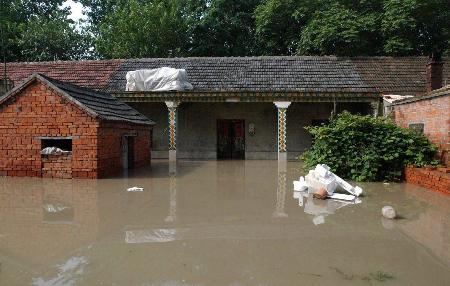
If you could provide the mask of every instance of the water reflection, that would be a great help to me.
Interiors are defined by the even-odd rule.
[[[312,194],[307,191],[300,192],[296,191],[292,193],[294,198],[298,200],[298,206],[304,206],[304,212],[314,216],[312,220],[315,225],[319,225],[325,223],[325,217],[331,214],[335,214],[337,210],[346,206],[362,203],[360,199],[356,199],[355,201],[345,201],[329,199],[324,200],[314,199]]]
[[[176,162],[169,162],[169,213],[167,217],[165,218],[165,222],[175,222],[176,220],[177,197],[177,183]]]
[[[279,163],[278,161],[277,178],[277,185],[276,200],[275,209],[272,215],[273,215],[274,218],[284,218],[288,217],[288,215],[285,211],[286,188],[287,176],[287,162],[284,162],[280,161]]]
[[[66,261],[62,263],[55,266],[56,274],[47,274],[43,277],[36,277],[32,278],[32,285],[41,286],[60,286],[65,285],[69,286],[76,285],[77,280],[80,280],[83,274],[88,261],[85,257],[81,256],[73,256]]]

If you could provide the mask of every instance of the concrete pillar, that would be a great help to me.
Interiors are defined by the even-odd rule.
[[[286,162],[287,160],[286,134],[287,113],[287,109],[291,103],[292,102],[274,102],[274,103],[278,110],[278,161],[282,161]]]
[[[379,116],[380,106],[380,100],[377,100],[370,103],[372,109],[372,113],[373,117],[377,117]]]
[[[176,143],[177,121],[177,108],[179,104],[179,102],[173,101],[167,101],[165,102],[168,109],[168,113],[169,135],[169,162],[173,162],[176,161]]]

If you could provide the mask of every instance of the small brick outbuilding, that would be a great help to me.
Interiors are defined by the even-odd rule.
[[[150,165],[151,138],[153,122],[137,111],[109,94],[88,89],[56,80],[40,74],[35,73],[0,99],[0,175],[69,178],[99,178],[116,174],[125,169]],[[40,152],[47,147],[56,147],[64,150],[62,154],[45,155]]]

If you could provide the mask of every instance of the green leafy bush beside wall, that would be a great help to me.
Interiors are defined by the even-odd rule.
[[[398,127],[388,119],[368,116],[354,115],[346,111],[330,119],[330,124],[306,128],[313,137],[313,145],[299,157],[304,161],[304,166],[309,169],[320,163],[327,164],[337,175],[357,181],[391,181],[400,179],[403,167],[407,165],[422,166],[436,163],[433,159],[437,149],[430,143],[426,137],[412,130]]]

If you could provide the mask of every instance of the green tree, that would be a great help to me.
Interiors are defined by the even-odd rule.
[[[182,0],[157,0],[146,3],[142,3],[136,0],[130,0],[124,5],[118,8],[113,12],[106,15],[99,26],[98,33],[95,44],[96,49],[101,56],[108,58],[126,58],[149,57],[171,57],[185,55],[187,52],[188,41],[189,37],[187,33],[188,29],[185,18],[185,7]]]
[[[82,5],[88,8],[85,13],[88,17],[90,22],[94,27],[100,24],[108,14],[112,13],[120,7],[124,5],[129,1],[125,0],[78,0]],[[146,1],[144,1],[138,1],[142,3]]]
[[[57,9],[48,16],[34,16],[29,20],[27,24],[23,24],[22,31],[17,40],[17,42],[21,49],[21,59],[27,61],[69,60],[73,60],[87,58],[90,56],[89,51],[91,44],[91,37],[85,31],[78,31],[73,21],[68,19],[66,14]]]
[[[315,11],[315,4],[319,1],[277,0],[267,0],[262,3],[256,8],[254,13],[257,41],[261,48],[262,54],[269,55],[291,55],[296,53],[300,32],[306,24],[309,19],[311,14]]]
[[[385,0],[384,5],[384,13],[382,23],[382,30],[385,40],[383,49],[385,54],[390,55],[425,55],[433,53],[443,53],[450,48],[450,1],[446,0],[429,0],[425,1],[419,0]]]
[[[339,55],[344,56],[367,55],[390,55],[394,56],[413,55],[429,55],[433,53],[441,53],[446,51],[450,55],[450,0],[429,0],[425,1],[417,0],[339,0],[264,0],[255,10],[255,20],[257,41],[263,54],[275,55],[279,54],[318,55]]]
[[[377,54],[377,39],[379,38],[377,34],[378,18],[376,13],[359,14],[355,11],[337,3],[330,6],[328,9],[315,12],[312,18],[304,29],[302,30],[298,47],[298,54],[329,55],[352,56],[359,55],[370,55]]]
[[[13,0],[11,1],[1,0],[0,20],[0,24],[2,35],[2,49],[6,54],[6,61],[22,61],[57,60],[76,59],[83,58],[88,56],[89,40],[88,34],[76,29],[75,22],[66,18],[69,14],[69,10],[59,8],[64,0],[35,1],[27,0]]]
[[[253,15],[253,11],[262,0],[212,0],[205,3],[207,4],[198,22],[192,24],[190,29],[192,36],[190,54],[196,56],[239,56],[258,55],[260,52],[256,43],[255,32],[255,27]]]

